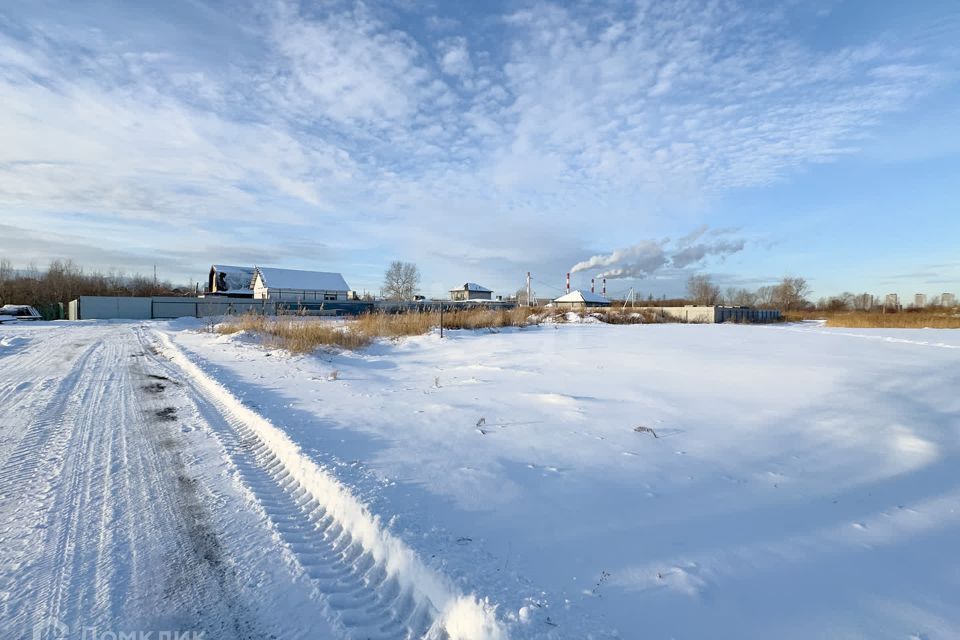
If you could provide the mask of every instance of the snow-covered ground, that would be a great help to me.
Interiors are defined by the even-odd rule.
[[[198,322],[65,324],[3,325],[0,340],[0,630],[19,638],[44,616],[102,630],[201,629],[210,637],[414,637],[425,632],[436,638],[958,638],[960,627],[960,332],[924,330],[833,330],[814,325],[562,325],[491,332],[451,332],[377,344],[361,352],[295,356],[262,347],[255,336],[207,334]]]

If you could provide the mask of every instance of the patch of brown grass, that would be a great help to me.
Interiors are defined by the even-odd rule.
[[[884,313],[880,311],[812,311],[788,312],[785,316],[786,321],[814,320],[826,320],[826,326],[842,328],[924,328],[955,329],[960,328],[960,313],[946,309],[936,309],[932,310],[912,310]]]
[[[333,346],[349,349],[363,348],[376,338],[395,338],[426,334],[441,323],[439,312],[389,314],[379,313],[364,314],[357,318],[341,322],[324,321],[316,318],[294,317],[270,317],[248,314],[232,318],[216,326],[215,331],[221,334],[231,334],[243,331],[250,331],[263,335],[268,344],[297,353],[307,353],[321,346]],[[531,314],[531,310],[526,308],[509,309],[474,309],[445,311],[443,315],[444,329],[480,329],[530,325],[539,323],[539,316]]]
[[[539,324],[539,315],[533,313],[530,308],[522,307],[516,307],[512,309],[487,309],[465,310],[454,310],[444,313],[444,327],[451,329],[476,329],[491,328],[520,327]]]
[[[592,316],[608,324],[641,324],[674,323],[679,322],[679,319],[664,315],[659,315],[654,311],[649,309],[614,307],[603,309],[591,309],[587,310]]]
[[[331,322],[315,318],[297,317],[269,317],[251,314],[246,314],[217,325],[216,332],[223,334],[231,334],[241,331],[249,331],[261,334],[269,345],[296,353],[308,353],[320,346],[335,346],[347,349],[354,349],[366,346],[371,342],[371,337],[357,331],[348,323]]]
[[[377,313],[362,314],[358,319],[350,321],[356,330],[364,335],[375,337],[397,338],[407,336],[422,335],[429,332],[433,326],[439,326],[439,314],[427,313],[399,313],[395,314]]]

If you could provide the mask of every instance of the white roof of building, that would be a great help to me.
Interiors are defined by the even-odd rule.
[[[575,303],[586,302],[610,304],[610,300],[601,295],[589,292],[585,292],[580,290],[575,290],[557,298],[553,301],[563,303]]]
[[[225,289],[220,289],[218,284],[218,290],[228,291],[249,290],[252,288],[252,281],[254,274],[254,268],[238,266],[213,264],[211,268],[219,274],[223,274],[222,281],[225,285]]]
[[[261,278],[263,283],[267,288],[312,291],[341,291],[345,292],[351,290],[341,274],[332,272],[307,271],[266,267],[255,267]]]
[[[476,283],[468,282],[463,285],[459,287],[450,290],[453,291],[458,291],[462,290],[478,292],[491,292],[493,291],[480,285]]]

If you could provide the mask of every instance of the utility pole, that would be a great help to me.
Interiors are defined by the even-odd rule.
[[[440,302],[440,337],[442,340],[443,336],[444,327],[443,320],[444,304],[442,300]]]

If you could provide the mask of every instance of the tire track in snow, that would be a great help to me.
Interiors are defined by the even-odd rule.
[[[380,523],[348,489],[306,457],[284,432],[244,405],[220,384],[208,376],[163,334],[155,333],[160,345],[158,352],[166,357],[184,374],[195,391],[201,413],[221,440],[244,483],[266,511],[279,537],[291,550],[307,576],[326,604],[328,617],[347,639],[412,640],[418,638],[461,640],[493,640],[507,637],[488,605],[460,594],[447,580],[424,565],[411,549],[383,528]]]
[[[22,578],[21,571],[36,559],[45,535],[45,520],[55,496],[56,479],[67,459],[67,448],[80,407],[73,397],[73,393],[81,382],[90,363],[100,357],[101,345],[94,344],[77,360],[67,376],[61,381],[47,406],[29,426],[15,449],[0,469],[0,582],[0,619],[11,621],[18,618],[18,612],[12,600],[16,593],[31,588]]]
[[[90,330],[79,330],[79,335],[66,336],[64,329],[42,329],[18,327],[19,338],[27,343],[10,354],[0,350],[0,363],[6,383],[0,385],[0,405],[3,409],[3,427],[0,431],[0,467],[4,466],[9,457],[30,430],[29,425],[35,425],[47,407],[61,391],[64,378],[77,371],[77,361],[87,354],[93,341]]]
[[[217,553],[221,549],[217,532],[211,522],[203,486],[192,474],[185,459],[187,445],[177,423],[155,417],[156,404],[167,401],[151,398],[142,388],[149,380],[143,359],[131,359],[129,352],[139,345],[129,327],[107,327],[98,332],[98,340],[76,362],[0,474],[0,637],[29,637],[31,624],[52,618],[66,623],[75,635],[84,627],[107,632],[170,629],[205,631],[207,637],[258,638],[267,636],[243,610],[235,574]]]

